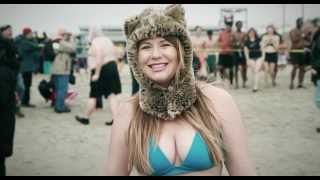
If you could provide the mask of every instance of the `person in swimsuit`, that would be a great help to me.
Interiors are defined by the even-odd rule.
[[[246,59],[244,53],[244,45],[246,34],[247,33],[242,32],[242,28],[243,24],[242,21],[237,21],[236,24],[236,28],[237,28],[236,32],[233,33],[233,48],[238,50],[233,53],[235,64],[235,79],[236,89],[240,88],[239,87],[239,78],[238,73],[240,69],[243,84],[243,88],[247,87],[246,86],[247,76],[247,64]]]
[[[234,61],[232,47],[232,41],[233,43],[232,36],[233,16],[229,17],[225,17],[225,22],[226,28],[219,34],[218,43],[220,47],[219,58],[219,67],[222,80],[225,80],[228,76],[231,85],[233,85],[233,79],[234,73],[233,69],[234,65]]]
[[[305,36],[306,36],[303,30],[303,25],[304,23],[302,18],[298,18],[296,21],[296,28],[290,31],[291,47],[290,60],[293,67],[291,75],[291,79],[290,88],[291,90],[294,89],[294,83],[297,72],[299,69],[299,82],[298,87],[303,87],[303,84],[305,73],[306,60],[304,51],[305,43]]]
[[[257,92],[259,89],[259,78],[260,72],[261,72],[265,57],[264,58],[264,53],[262,53],[260,44],[260,40],[259,36],[254,28],[251,28],[248,32],[248,36],[246,39],[244,46],[245,48],[244,47],[245,56],[248,62],[248,66],[251,68],[253,76],[253,92]]]
[[[269,25],[266,29],[267,31],[265,35],[264,34],[261,41],[262,49],[266,54],[265,55],[265,65],[264,63],[266,70],[266,80],[268,75],[271,77],[272,82],[272,86],[276,87],[276,68],[278,61],[278,50],[280,43],[280,37],[277,35],[275,27],[273,25]]]
[[[185,19],[185,11],[181,5],[172,5],[162,9],[148,8],[140,14],[125,21],[125,33],[128,44],[128,62],[140,86],[139,93],[128,99],[123,99],[119,106],[117,115],[115,116],[109,148],[107,175],[129,175],[135,168],[139,174],[160,176],[175,175],[221,175],[224,161],[230,175],[255,175],[255,169],[249,157],[245,130],[239,110],[231,96],[223,90],[204,83],[197,83],[192,69],[192,46]]]
[[[213,37],[213,32],[212,30],[208,30],[207,33],[207,39],[205,41],[206,56],[206,60],[208,71],[208,78],[210,74],[214,74],[215,79],[217,77],[216,64],[217,64],[215,52],[213,52],[213,50],[215,46],[215,40],[214,42],[212,35]]]
[[[192,35],[192,41],[194,52],[193,66],[195,71],[196,78],[201,79],[206,79],[207,75],[206,69],[207,67],[207,65],[205,61],[205,41],[203,37],[202,36],[203,29],[199,26],[196,26],[195,29],[195,33],[193,37]]]

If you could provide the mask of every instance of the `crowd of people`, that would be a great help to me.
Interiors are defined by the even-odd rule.
[[[5,175],[5,158],[11,156],[13,151],[13,144],[15,124],[15,116],[24,117],[24,115],[21,111],[20,106],[27,108],[35,108],[36,106],[30,103],[31,99],[31,89],[34,73],[39,72],[40,66],[39,62],[41,58],[46,57],[46,61],[52,62],[53,59],[50,60],[48,54],[44,55],[45,46],[48,46],[47,38],[42,40],[35,38],[34,34],[30,28],[24,28],[21,35],[20,35],[13,39],[13,31],[10,25],[1,26],[0,46],[1,46],[0,74],[1,72],[0,87],[1,119],[1,151],[0,155],[1,159],[1,175]],[[54,86],[55,84],[56,95],[55,108],[56,112],[66,110],[58,108],[64,108],[64,103],[61,99],[64,101],[65,95],[63,89],[67,89],[66,85],[61,82],[60,74],[63,74],[62,70],[66,69],[70,65],[66,65],[65,63],[60,66],[53,64],[53,69],[52,73],[55,81]],[[58,65],[62,58],[68,58],[70,54],[75,50],[67,43],[68,39],[68,33],[64,32],[59,34],[62,36],[55,39],[59,47],[54,58],[54,62]],[[66,72],[67,76],[70,72]]]
[[[314,59],[312,51],[316,44],[316,33],[319,28],[319,19],[317,18],[311,21],[304,21],[303,18],[298,18],[296,22],[296,27],[289,32],[289,37],[287,40],[283,35],[279,34],[274,26],[270,25],[266,27],[266,32],[260,35],[255,28],[249,28],[248,32],[243,32],[243,22],[238,20],[235,24],[235,31],[233,31],[234,21],[232,15],[225,18],[225,28],[219,33],[217,41],[212,41],[212,30],[207,31],[208,38],[200,38],[203,30],[199,25],[195,29],[195,33],[193,37],[193,46],[195,50],[194,57],[193,66],[196,74],[199,79],[208,79],[212,73],[216,77],[218,71],[221,78],[224,80],[228,79],[231,85],[235,84],[235,89],[239,89],[239,73],[242,80],[242,87],[247,88],[248,72],[251,71],[252,79],[252,88],[253,92],[259,92],[259,88],[261,72],[265,73],[265,83],[274,87],[277,86],[277,73],[289,64],[293,65],[292,66],[291,76],[289,89],[304,88],[304,84],[305,74],[312,69]],[[295,86],[297,73],[298,75],[298,85]]]
[[[40,94],[47,100],[51,100],[55,112],[59,114],[72,112],[67,102],[76,96],[75,92],[70,91],[69,84],[75,84],[74,68],[80,67],[87,67],[91,71],[89,100],[84,114],[74,117],[80,123],[86,125],[90,124],[90,118],[97,108],[102,108],[102,96],[110,100],[112,117],[115,111],[114,107],[116,95],[121,93],[121,86],[117,63],[116,49],[114,43],[99,30],[92,30],[89,40],[89,48],[87,56],[77,52],[76,39],[72,33],[64,29],[59,30],[55,37],[49,38],[45,32],[40,36],[30,28],[24,28],[19,36],[13,37],[13,28],[9,25],[5,25],[1,27],[0,44],[0,115],[1,119],[0,170],[0,176],[5,176],[5,159],[12,156],[15,124],[15,117],[25,117],[20,107],[29,108],[36,108],[31,97],[34,74],[39,73],[50,75],[50,82],[42,81],[39,86]],[[195,77],[201,81],[208,81],[209,76],[220,76],[223,81],[228,80],[236,89],[240,88],[239,82],[242,78],[242,87],[246,89],[248,80],[248,71],[251,70],[252,80],[252,91],[256,93],[261,89],[259,85],[261,72],[265,73],[266,83],[277,87],[277,75],[280,69],[289,64],[293,64],[289,89],[304,88],[304,78],[307,71],[312,72],[312,80],[316,86],[315,101],[320,110],[320,37],[319,18],[308,24],[301,18],[297,19],[295,28],[289,32],[290,42],[286,42],[273,25],[269,25],[266,29],[266,33],[259,35],[255,28],[250,28],[247,33],[242,31],[243,24],[240,20],[235,23],[236,30],[233,32],[234,17],[225,17],[225,28],[220,32],[217,42],[213,38],[213,30],[208,30],[206,39],[201,37],[203,29],[198,25],[195,29],[195,35],[191,38],[193,50],[193,57],[192,66]],[[135,78],[138,72],[131,68],[131,73],[133,80],[133,95],[139,91],[139,84]],[[138,49],[144,51],[153,43],[159,43],[151,41],[138,46],[146,46]],[[298,73],[298,85],[295,87],[295,80]],[[113,119],[105,123],[112,126]],[[214,47],[218,46],[218,57]],[[171,42],[169,38],[165,41]]]
[[[59,114],[71,112],[70,105],[78,93],[69,89],[69,84],[76,84],[76,77],[73,71],[79,71],[80,68],[92,70],[92,75],[90,85],[91,89],[88,103],[87,114],[83,117],[76,117],[77,121],[83,124],[88,124],[90,116],[96,108],[102,108],[102,95],[113,100],[114,94],[121,94],[121,87],[119,73],[117,67],[117,63],[119,59],[119,52],[112,41],[107,37],[103,37],[103,33],[92,32],[89,45],[89,52],[87,57],[82,56],[79,49],[84,47],[77,47],[77,37],[65,29],[59,29],[55,36],[50,38],[44,32],[41,37],[30,28],[24,28],[21,34],[13,38],[13,28],[9,25],[1,26],[0,46],[1,50],[0,69],[0,95],[1,133],[1,151],[0,156],[1,176],[5,175],[5,159],[12,155],[15,124],[16,116],[23,119],[25,116],[20,108],[36,108],[36,105],[31,103],[32,90],[34,75],[40,73],[49,76],[49,80],[43,79],[36,88],[46,101],[50,101],[55,113]],[[114,121],[109,121],[105,125],[112,125]]]

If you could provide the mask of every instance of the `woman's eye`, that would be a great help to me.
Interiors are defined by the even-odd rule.
[[[148,46],[143,46],[139,48],[145,50],[147,49],[150,49],[152,47]]]
[[[161,47],[165,47],[172,46],[170,44],[162,44]]]

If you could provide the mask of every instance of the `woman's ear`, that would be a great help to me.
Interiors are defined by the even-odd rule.
[[[165,13],[166,15],[171,17],[178,22],[182,24],[184,25],[182,26],[186,26],[185,17],[185,11],[183,7],[179,4],[180,5],[171,5],[165,8]]]
[[[139,17],[140,16],[136,16],[131,18],[130,18],[125,21],[124,30],[126,36],[128,39],[138,24],[140,20]]]

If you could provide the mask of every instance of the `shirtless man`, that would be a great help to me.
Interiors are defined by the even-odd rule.
[[[191,38],[194,51],[193,64],[194,70],[196,77],[198,77],[203,78],[200,76],[206,76],[206,73],[203,71],[206,70],[205,55],[205,42],[203,37],[201,37],[203,30],[200,26],[196,26],[195,29],[195,33],[193,37]]]
[[[237,28],[236,32],[233,33],[233,36],[232,41],[233,39],[232,45],[234,49],[238,49],[238,51],[236,51],[233,53],[235,64],[235,77],[236,89],[240,88],[239,87],[239,82],[238,73],[240,69],[242,79],[243,83],[243,88],[247,87],[246,86],[247,76],[247,64],[244,53],[244,44],[246,35],[242,30],[243,25],[242,21],[237,21],[236,24],[236,28]]]
[[[226,27],[219,35],[218,43],[221,50],[220,49],[219,56],[219,66],[221,77],[223,81],[228,77],[232,86],[233,82],[233,70],[234,62],[232,54],[233,54],[232,47],[232,31],[233,21],[233,17],[225,17],[225,23]],[[228,73],[227,71],[228,69]]]
[[[304,48],[304,41],[305,35],[302,28],[303,28],[303,20],[302,18],[298,18],[296,22],[296,28],[294,29],[290,32],[291,44],[291,50],[300,50],[300,52],[291,52],[290,56],[292,65],[293,65],[293,69],[291,74],[291,78],[290,89],[294,89],[294,83],[296,75],[297,70],[299,70],[299,87],[302,87],[303,80],[304,78],[306,61],[305,63],[305,56],[303,52]]]

